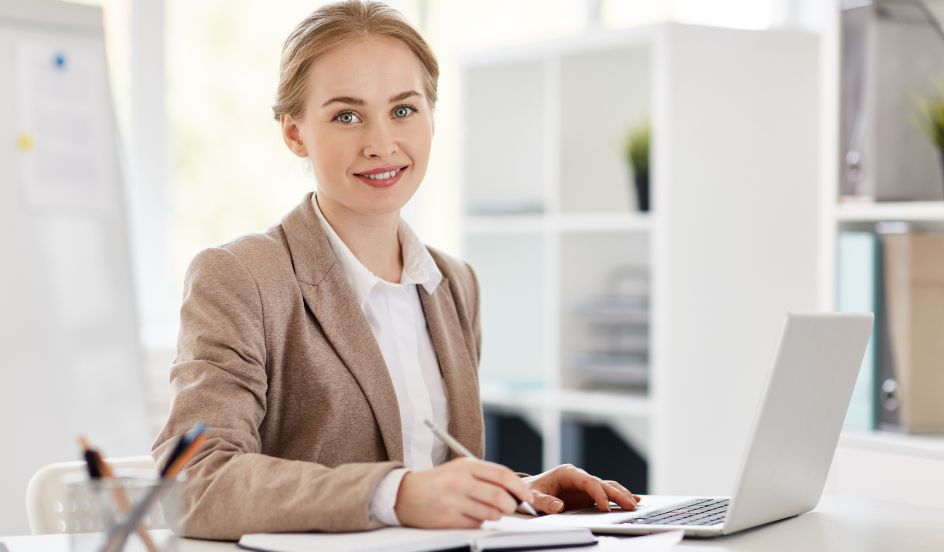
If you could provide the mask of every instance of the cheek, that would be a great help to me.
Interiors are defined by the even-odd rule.
[[[309,149],[309,157],[316,172],[324,175],[335,174],[339,171],[345,172],[350,165],[352,158],[357,154],[357,147],[353,140],[353,133],[333,132],[330,128],[313,132],[311,141],[312,145]]]
[[[411,130],[409,142],[412,146],[411,155],[415,163],[425,165],[429,157],[433,135],[431,125],[423,125]]]

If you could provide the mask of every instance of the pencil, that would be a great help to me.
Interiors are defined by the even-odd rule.
[[[473,454],[458,441],[447,432],[438,428],[429,419],[424,419],[424,422],[440,440],[456,453],[467,458],[477,458]],[[537,516],[537,513],[529,503],[525,501],[519,501],[518,508],[533,516]]]

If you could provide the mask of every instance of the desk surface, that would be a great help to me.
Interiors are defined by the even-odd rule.
[[[889,551],[916,551],[939,552],[944,550],[944,496],[940,508],[931,508],[885,501],[826,496],[814,511],[794,518],[725,537],[701,540],[687,539],[673,549],[682,552],[762,551],[767,552],[845,551],[866,552]],[[69,548],[69,535],[58,535],[0,537],[0,543],[5,544],[10,552],[67,552]],[[186,539],[180,539],[178,552],[232,552],[239,549],[234,544]]]

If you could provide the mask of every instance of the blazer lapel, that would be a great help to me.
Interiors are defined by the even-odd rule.
[[[311,204],[311,194],[307,194],[304,201],[283,218],[282,223],[303,297],[306,304],[317,320],[323,332],[361,387],[374,413],[390,460],[403,461],[402,431],[396,394],[382,355],[367,321],[344,276]]]
[[[469,354],[469,346],[464,337],[448,279],[444,277],[431,295],[422,286],[418,286],[421,301],[433,345],[438,358],[445,386],[449,415],[448,432],[479,458],[483,458],[483,421],[476,369]],[[450,451],[450,458],[457,456]]]

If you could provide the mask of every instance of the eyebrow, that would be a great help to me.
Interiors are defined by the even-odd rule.
[[[325,107],[332,103],[343,103],[353,105],[362,106],[366,104],[364,100],[348,96],[342,96],[333,98],[325,102],[321,107]],[[394,102],[400,101],[412,96],[421,96],[417,91],[410,90],[398,94],[390,98],[389,102],[393,103]]]

